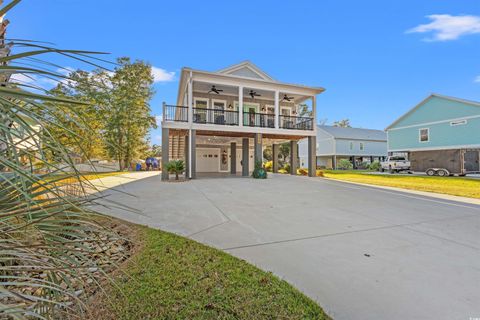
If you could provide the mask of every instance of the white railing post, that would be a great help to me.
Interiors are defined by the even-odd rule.
[[[191,126],[193,122],[193,81],[190,75],[190,78],[188,82],[188,92],[187,96],[188,108],[187,117],[188,115],[188,122]]]
[[[162,104],[162,110],[163,108],[162,115],[162,121],[165,122],[166,118],[166,104],[164,101]]]
[[[275,91],[274,99],[275,103],[274,110],[274,116],[275,128],[278,129],[279,127],[279,90]]]
[[[239,126],[242,127],[243,125],[243,86],[239,86],[239,92],[238,97],[239,95],[238,108]]]

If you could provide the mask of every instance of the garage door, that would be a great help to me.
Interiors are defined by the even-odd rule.
[[[205,149],[198,148],[196,151],[196,166],[197,172],[219,172],[219,165],[220,161],[219,157],[220,151],[219,149],[211,148],[203,148]]]

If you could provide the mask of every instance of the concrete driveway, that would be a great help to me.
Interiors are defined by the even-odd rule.
[[[137,212],[130,212],[118,209],[107,210],[109,214],[131,221],[174,232],[227,251],[283,278],[315,300],[335,319],[467,319],[480,317],[480,206],[458,203],[398,192],[377,189],[317,178],[295,177],[284,175],[272,175],[266,180],[239,178],[213,179],[205,178],[189,182],[173,183],[162,183],[159,176],[152,176],[124,184],[116,188],[133,196],[109,190],[110,198],[134,208]]]

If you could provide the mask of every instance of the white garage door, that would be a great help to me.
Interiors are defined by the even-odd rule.
[[[218,172],[219,170],[220,159],[219,157],[220,153],[220,149],[210,148],[197,148],[196,153],[196,166],[197,172]]]

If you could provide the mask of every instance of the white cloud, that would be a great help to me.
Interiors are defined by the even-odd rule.
[[[423,40],[430,41],[442,41],[455,40],[464,35],[480,33],[480,16],[464,15],[453,16],[448,14],[435,14],[426,16],[432,21],[427,24],[423,24],[406,31],[408,33],[423,33],[432,32],[433,36]]]
[[[476,83],[480,83],[480,75],[478,76],[474,79],[475,84]]]
[[[161,113],[160,115],[156,115],[155,118],[157,125],[160,126],[163,119],[163,115]]]
[[[175,76],[175,72],[171,72],[167,71],[164,69],[152,66],[152,73],[154,77],[154,82],[169,82],[174,80]]]
[[[14,82],[16,82],[22,84],[30,84],[35,82],[37,78],[36,79],[35,75],[25,74],[17,73],[19,74],[13,74],[10,79],[11,80]]]

